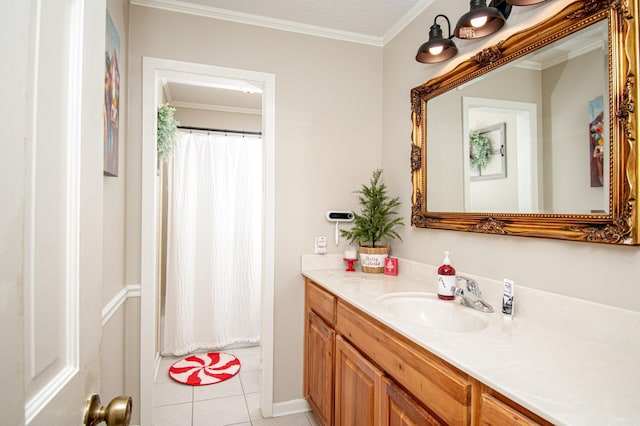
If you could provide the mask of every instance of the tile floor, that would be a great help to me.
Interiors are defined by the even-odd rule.
[[[227,381],[208,386],[194,387],[180,384],[170,379],[167,373],[169,366],[182,357],[162,357],[155,384],[154,426],[260,426],[264,425],[275,426],[318,426],[317,422],[311,413],[306,413],[267,419],[262,417],[259,409],[260,351],[259,347],[224,349],[225,352],[232,353],[240,359],[241,365],[240,373]]]

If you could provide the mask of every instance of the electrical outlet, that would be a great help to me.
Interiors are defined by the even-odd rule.
[[[326,254],[326,249],[327,241],[326,236],[317,236],[315,237],[314,248],[314,254]]]

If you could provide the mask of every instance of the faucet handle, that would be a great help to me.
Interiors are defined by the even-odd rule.
[[[479,288],[477,281],[467,277],[459,275],[457,275],[455,280],[461,281],[465,281],[466,283],[466,290],[478,297],[480,297],[480,293]]]

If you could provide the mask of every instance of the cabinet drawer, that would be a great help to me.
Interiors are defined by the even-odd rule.
[[[385,326],[340,301],[337,305],[336,331],[341,334],[389,375],[411,393],[413,397],[435,414],[447,425],[465,425],[470,423],[471,383],[463,373],[457,371]]]
[[[320,317],[329,324],[333,326],[335,324],[336,306],[336,297],[322,289],[310,280],[306,279],[306,292],[307,310],[312,310]]]
[[[489,394],[483,392],[481,401],[480,418],[479,425],[485,425],[502,426],[523,425],[532,426],[534,425],[547,424],[546,422],[540,423],[515,408],[508,405]]]
[[[416,425],[425,426],[445,426],[440,420],[433,416],[397,385],[386,377],[383,380],[383,385],[381,409],[381,424],[392,426],[412,426]]]

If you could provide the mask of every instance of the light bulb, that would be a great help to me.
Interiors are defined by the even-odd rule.
[[[488,20],[487,16],[480,16],[482,17],[472,18],[470,22],[473,27],[477,28],[481,27],[486,24],[487,20]]]
[[[438,45],[436,46],[430,47],[428,50],[431,55],[436,55],[440,54],[443,50],[443,46],[442,45]]]

